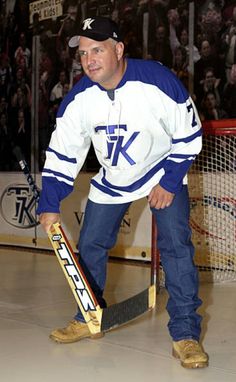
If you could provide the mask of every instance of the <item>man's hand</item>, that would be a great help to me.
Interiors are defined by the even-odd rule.
[[[39,219],[40,222],[46,232],[47,233],[48,233],[52,225],[53,224],[59,222],[60,222],[60,214],[56,213],[47,213],[49,212],[40,214]]]
[[[170,206],[173,200],[174,196],[174,194],[169,192],[163,188],[158,184],[152,189],[148,197],[148,201],[150,205],[150,207],[157,209],[163,209]]]

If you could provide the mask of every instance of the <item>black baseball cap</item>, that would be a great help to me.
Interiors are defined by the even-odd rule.
[[[69,47],[73,48],[78,46],[79,42],[80,36],[84,36],[96,41],[104,41],[111,38],[117,41],[122,41],[119,30],[118,25],[114,21],[109,18],[100,16],[96,16],[94,17],[85,19],[82,23],[82,25],[79,30],[77,35],[72,37],[69,41]]]

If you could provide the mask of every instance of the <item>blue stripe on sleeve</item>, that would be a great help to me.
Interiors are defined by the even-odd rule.
[[[45,168],[44,170],[43,168],[43,173],[46,173],[54,175],[56,177],[60,177],[65,179],[71,182],[74,182],[74,178],[67,176],[66,175],[59,172],[55,171]]]
[[[181,142],[188,143],[192,141],[196,138],[200,136],[202,136],[202,129],[199,130],[195,133],[192,135],[185,138],[176,139],[172,139],[172,143],[175,144]]]
[[[168,158],[176,158],[183,159],[194,158],[197,156],[194,154],[170,154]]]
[[[49,147],[48,148],[46,151],[49,152],[54,153],[59,159],[67,162],[76,164],[77,163],[76,158],[70,158],[64,155],[63,155]]]

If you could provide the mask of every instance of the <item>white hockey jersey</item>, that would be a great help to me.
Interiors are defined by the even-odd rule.
[[[148,195],[153,187],[158,183],[167,190],[173,193],[179,192],[186,181],[186,174],[192,162],[201,149],[201,124],[194,104],[183,85],[170,70],[157,62],[132,59],[127,59],[127,69],[120,83],[114,91],[114,101],[110,98],[107,91],[98,84],[93,82],[86,76],[78,82],[63,100],[58,111],[55,130],[52,135],[47,153],[45,165],[42,174],[42,192],[37,212],[59,212],[60,201],[72,191],[75,179],[84,163],[92,142],[96,155],[101,166],[99,173],[92,178],[89,195],[89,199],[97,203],[124,203],[142,198]]]

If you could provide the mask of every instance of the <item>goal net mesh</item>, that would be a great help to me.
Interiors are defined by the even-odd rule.
[[[236,235],[236,127],[236,120],[227,120],[223,121],[208,121],[204,123],[203,130],[203,147],[201,152],[192,166],[188,176],[191,212],[190,223],[192,230],[192,238],[195,248],[195,263],[199,270],[200,280],[212,282],[220,282],[236,280],[236,247],[235,243]],[[164,276],[162,270],[160,272],[160,284],[164,284]]]

